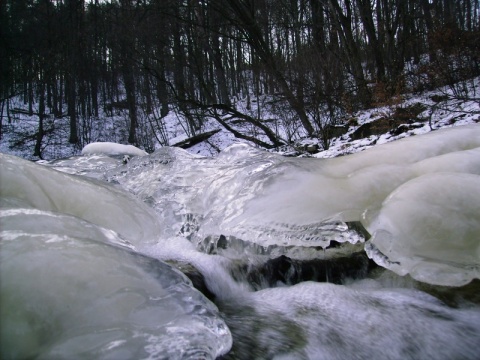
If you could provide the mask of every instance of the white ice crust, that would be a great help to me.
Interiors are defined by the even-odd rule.
[[[231,348],[231,336],[225,324],[216,314],[216,308],[190,286],[188,280],[165,264],[137,252],[156,254],[158,258],[168,258],[169,250],[188,258],[195,250],[186,246],[187,238],[193,242],[221,235],[262,246],[311,247],[327,246],[330,241],[360,242],[343,230],[343,221],[361,221],[373,237],[365,243],[367,254],[380,265],[400,275],[410,274],[415,280],[438,285],[461,286],[480,276],[480,124],[442,130],[379,146],[354,155],[329,160],[285,158],[244,145],[234,145],[213,159],[196,157],[180,149],[164,148],[151,155],[135,158],[126,165],[91,155],[50,164],[64,171],[85,175],[73,175],[0,153],[0,310],[2,343],[9,341],[10,349],[20,349],[17,358],[64,358],[72,354],[92,358],[157,358],[167,351],[170,358],[189,357],[183,350],[191,349],[193,358],[214,358]],[[479,311],[457,311],[436,305],[431,299],[416,299],[415,294],[403,297],[399,291],[362,291],[334,285],[305,283],[294,287],[263,290],[247,296],[256,305],[276,308],[307,330],[311,339],[305,351],[313,359],[327,337],[342,333],[341,346],[323,347],[327,358],[342,358],[341,350],[351,354],[362,349],[361,358],[369,358],[386,348],[397,359],[412,341],[419,358],[432,358],[441,350],[447,359],[459,353],[473,359],[477,354],[472,342],[478,339]],[[409,334],[402,340],[381,337],[388,332]],[[213,259],[202,257],[195,264],[208,269]],[[356,339],[366,337],[367,346],[357,347]]]
[[[469,125],[440,130],[378,146],[357,154],[331,159],[294,159],[263,152],[244,144],[232,145],[214,159],[196,158],[179,149],[162,149],[149,156],[132,161],[127,167],[107,173],[107,178],[116,181],[154,206],[161,222],[167,225],[162,230],[165,236],[183,234],[200,240],[211,235],[223,235],[242,239],[265,247],[277,245],[311,247],[328,246],[330,240],[358,242],[358,238],[350,238],[343,233],[335,230],[331,238],[319,230],[335,221],[361,221],[374,238],[367,244],[368,254],[383,266],[402,274],[410,273],[417,280],[444,285],[462,285],[479,276],[480,213],[474,204],[480,203],[477,184],[480,173],[480,125]],[[379,244],[385,233],[390,233],[395,244],[391,252]],[[416,252],[419,243],[429,244],[420,255]],[[413,224],[405,214],[416,214],[413,218],[423,219]],[[395,200],[409,195],[413,200],[407,203]],[[436,226],[436,232],[429,231]]]

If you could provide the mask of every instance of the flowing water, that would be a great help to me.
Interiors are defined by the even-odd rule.
[[[287,158],[243,145],[233,145],[214,158],[198,157],[176,148],[164,148],[146,156],[137,156],[125,165],[121,157],[92,154],[38,164],[0,154],[0,280],[0,354],[2,359],[68,359],[73,358],[132,359],[480,359],[480,196],[480,126],[474,125],[445,130],[384,145],[354,155],[328,160]]]

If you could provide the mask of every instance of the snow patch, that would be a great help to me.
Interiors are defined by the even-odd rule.
[[[132,145],[125,145],[116,143],[108,142],[95,142],[87,145],[82,149],[82,155],[91,154],[121,155],[139,156],[143,156],[148,155],[148,153]]]

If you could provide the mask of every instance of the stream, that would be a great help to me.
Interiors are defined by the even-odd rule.
[[[146,156],[134,156],[126,163],[124,154],[111,155],[91,153],[69,158],[35,163],[0,153],[0,359],[428,359],[480,359],[480,135],[480,125],[470,125],[445,129],[375,147],[359,153],[332,159],[288,158],[243,144],[232,145],[213,158],[200,157],[178,148],[166,147]]]

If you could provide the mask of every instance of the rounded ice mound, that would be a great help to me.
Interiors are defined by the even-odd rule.
[[[95,142],[87,145],[82,149],[82,155],[91,154],[121,155],[140,156],[149,155],[145,151],[138,148],[132,145],[125,145],[116,143],[108,142]]]
[[[131,241],[135,245],[155,241],[159,232],[159,224],[153,211],[146,205],[134,198],[129,194],[106,184],[85,178],[60,172],[16,157],[0,154],[0,197],[5,201],[16,202],[22,207],[27,207],[72,215],[108,229],[113,230]]]
[[[96,359],[214,359],[230,350],[232,341],[230,331],[218,314],[217,308],[192,286],[186,277],[161,261],[132,252],[120,243],[112,245],[114,234],[74,217],[37,210],[16,208],[1,210],[0,215],[1,224],[0,243],[0,358],[69,359],[73,358]]]
[[[373,236],[366,248],[368,255],[381,265],[392,270],[401,275],[409,274],[417,280],[437,285],[454,286],[465,285],[475,278],[480,278],[480,176],[466,173],[435,173],[421,176],[404,184],[394,191],[383,203],[378,213],[367,227]]]

